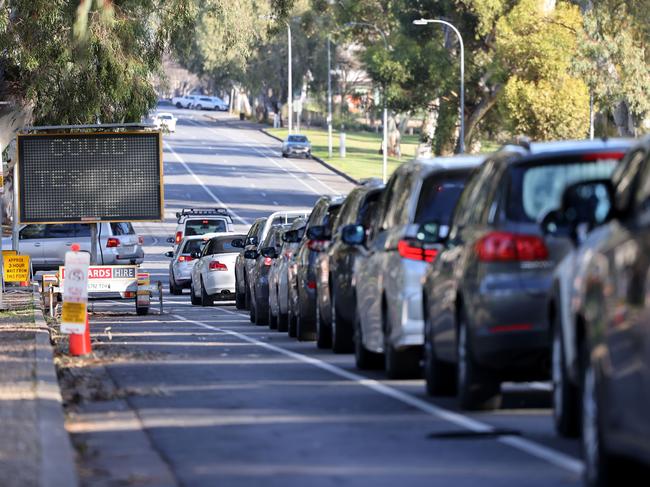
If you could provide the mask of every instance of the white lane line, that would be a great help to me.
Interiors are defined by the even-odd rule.
[[[280,347],[256,339],[235,331],[218,327],[194,320],[190,320],[178,315],[173,315],[174,318],[222,333],[225,333],[251,343],[329,372],[339,377],[347,379],[383,395],[394,399],[440,419],[474,432],[488,432],[494,430],[492,426],[454,412],[439,407],[417,398],[379,382],[345,370],[334,365],[313,357],[290,351]],[[500,436],[495,440],[568,471],[576,475],[582,475],[584,465],[580,460],[524,438],[512,436]],[[244,314],[224,309],[219,310],[230,314],[245,317]]]
[[[212,192],[201,180],[190,168],[187,164],[174,150],[166,141],[164,143],[167,148],[172,154],[178,162],[180,162],[187,171],[215,202],[220,206],[227,207],[227,205]],[[245,219],[239,216],[236,212],[229,208],[229,211],[233,217],[241,223],[245,225],[250,225],[250,223]]]

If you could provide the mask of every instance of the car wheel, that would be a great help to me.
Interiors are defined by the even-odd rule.
[[[391,327],[389,321],[389,314],[385,307],[382,314],[385,323],[384,330],[384,354],[385,370],[389,379],[404,379],[417,378],[421,376],[420,360],[421,358],[421,349],[418,347],[411,347],[401,350],[397,350],[390,342],[390,333]]]
[[[256,323],[257,321],[255,302],[252,296],[251,295],[250,290],[251,289],[247,288],[247,294],[249,306],[249,318],[251,323]]]
[[[255,316],[254,323],[258,326],[263,326],[268,325],[268,312],[265,316],[261,311],[263,308],[263,303],[255,296],[253,299],[253,306],[255,309]]]
[[[552,357],[551,363],[552,367],[553,393],[553,414],[555,427],[558,434],[567,437],[577,437],[579,433],[579,424],[580,426],[578,398],[579,394],[578,388],[571,383],[567,375],[561,326],[557,319],[553,328]]]
[[[182,104],[179,102],[177,102],[175,106],[176,106],[176,108],[180,109],[182,108]]]
[[[363,337],[360,319],[357,312],[356,314],[354,328],[354,340],[355,362],[357,368],[361,370],[369,370],[380,369],[384,364],[384,360],[382,354],[375,353],[367,350],[363,344]]]
[[[308,330],[308,323],[303,314],[303,306],[301,302],[300,295],[300,291],[298,291],[298,298],[296,318],[296,335],[299,341],[313,341],[316,339],[316,335],[314,331]]]
[[[288,315],[286,312],[285,314],[279,313],[277,320],[278,324],[277,325],[277,330],[280,332],[287,332],[288,330]]]
[[[297,321],[294,309],[294,307],[291,302],[291,298],[290,298],[288,314],[287,327],[288,336],[294,338],[297,336]]]
[[[236,291],[235,295],[235,299],[236,309],[245,309],[245,293],[240,293]]]
[[[480,371],[473,358],[471,343],[468,333],[466,320],[462,312],[458,328],[457,347],[457,355],[458,359],[457,370],[457,391],[459,404],[461,409],[470,410],[486,410],[497,409],[501,404],[500,384],[490,379],[485,371]]]
[[[173,278],[173,274],[171,274],[169,280],[169,291],[171,295],[181,295],[182,293],[182,288],[178,287],[175,283],[174,279]]]
[[[244,280],[244,285],[245,289],[244,296],[244,304],[245,308],[244,309],[250,310],[251,306],[251,301],[250,290],[248,284],[246,280]]]
[[[317,298],[316,309],[316,343],[318,348],[323,349],[327,349],[331,348],[332,344],[331,339],[331,330],[325,324],[321,318],[320,305]]]
[[[269,328],[274,330],[278,328],[278,320],[277,318],[272,312],[271,306],[269,304],[268,319]]]
[[[330,290],[331,308],[331,335],[332,349],[334,353],[350,353],[354,351],[353,335],[353,331],[349,325],[339,313],[336,304],[336,299],[334,291]]]
[[[289,155],[283,152],[282,155],[283,158],[287,158],[288,156]]]
[[[201,293],[200,302],[201,306],[213,306],[214,304],[214,298],[209,295],[205,289],[202,279],[201,282]]]
[[[427,315],[425,323],[424,368],[424,373],[426,381],[426,390],[429,395],[434,396],[449,396],[454,394],[456,388],[454,371],[453,366],[439,360],[436,355],[435,348],[430,320]]]
[[[197,110],[202,110],[202,105],[198,104],[200,105],[196,105],[194,108]]]
[[[194,287],[192,282],[190,286],[190,294],[191,304],[194,305],[200,305],[201,303],[201,299],[195,295]]]

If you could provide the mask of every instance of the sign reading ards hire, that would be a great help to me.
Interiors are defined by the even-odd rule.
[[[115,221],[154,221],[163,219],[163,180],[161,145],[161,134],[157,132],[100,132],[96,133],[32,134],[18,136],[19,203],[19,222],[24,223],[49,223]]]

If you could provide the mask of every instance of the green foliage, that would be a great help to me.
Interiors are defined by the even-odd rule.
[[[0,45],[5,47],[0,55],[1,78],[0,85],[3,95],[17,100],[22,105],[32,105],[35,124],[74,124],[93,123],[99,120],[104,123],[137,121],[155,105],[156,95],[151,82],[151,75],[159,71],[163,52],[182,30],[188,28],[195,12],[187,0],[126,0],[111,2],[107,0],[83,0],[78,3],[61,0],[8,0],[3,7],[0,23]]]

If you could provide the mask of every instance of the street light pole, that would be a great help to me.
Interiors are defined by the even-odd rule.
[[[387,164],[388,130],[387,123],[388,119],[387,110],[386,84],[384,83],[382,88],[383,94],[383,133],[382,150],[383,158],[382,179],[385,184],[387,180]],[[388,45],[386,36],[383,30],[382,30],[373,24],[362,22],[350,22],[344,25],[347,26],[364,26],[372,28],[380,34],[384,43],[386,52],[388,52]]]
[[[328,92],[327,96],[328,114],[327,118],[328,134],[328,156],[331,160],[332,156],[333,145],[332,142],[332,97],[331,74],[331,36],[328,34],[327,43],[328,74],[327,81],[327,88]]]
[[[464,78],[464,45],[462,37],[458,29],[453,25],[447,21],[436,19],[423,19],[415,20],[414,19],[413,24],[418,25],[426,25],[430,23],[442,24],[452,29],[458,37],[460,48],[460,103],[459,108],[460,128],[459,151],[461,154],[465,152],[465,128],[464,113],[465,101]]]
[[[292,100],[293,96],[292,83],[292,47],[291,30],[290,23],[286,21],[288,36],[288,113],[288,124],[289,122],[288,130],[290,135],[292,133],[293,121],[293,105]]]

